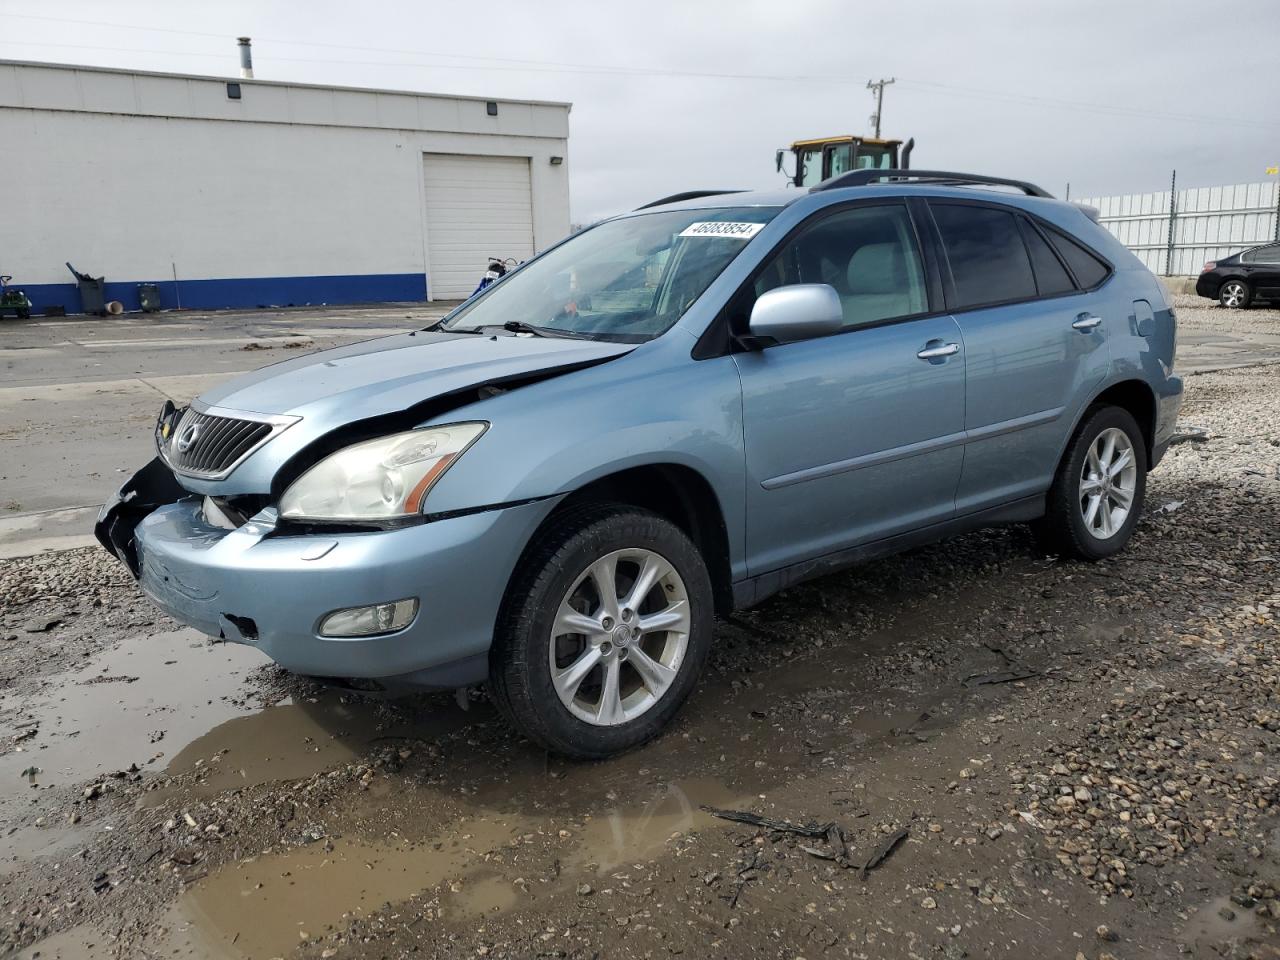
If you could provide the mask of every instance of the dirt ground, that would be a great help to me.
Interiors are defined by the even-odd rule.
[[[606,764],[569,764],[531,748],[500,722],[480,691],[384,703],[317,686],[273,668],[253,649],[209,642],[156,613],[113,560],[91,548],[0,563],[0,952],[26,957],[391,958],[395,957],[732,958],[1280,958],[1280,365],[1268,364],[1189,376],[1182,423],[1207,429],[1207,439],[1179,443],[1151,476],[1145,516],[1128,551],[1101,565],[1072,564],[1038,554],[1023,527],[986,531],[802,585],[719,624],[710,671],[669,733],[647,747]],[[723,817],[725,810],[767,819],[754,824]]]

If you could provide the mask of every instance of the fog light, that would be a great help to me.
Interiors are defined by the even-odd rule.
[[[398,631],[409,625],[416,615],[419,604],[416,597],[397,601],[373,605],[356,607],[335,611],[325,616],[321,623],[320,634],[327,637],[349,637],[370,636]]]

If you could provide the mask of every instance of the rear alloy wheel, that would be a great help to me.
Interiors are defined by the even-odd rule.
[[[1034,533],[1048,552],[1090,561],[1107,558],[1121,551],[1130,539],[1144,502],[1147,461],[1144,437],[1132,415],[1120,407],[1104,406],[1089,410],[1070,443],[1046,498],[1046,515],[1032,525]]]
[[[632,507],[594,504],[569,510],[549,523],[522,557],[509,589],[490,657],[490,688],[497,705],[519,730],[552,751],[578,759],[599,759],[630,749],[656,736],[674,715],[697,681],[711,644],[713,617],[710,578],[698,549],[679,528],[658,515]]]
[[[1247,307],[1251,300],[1251,293],[1247,283],[1240,280],[1228,280],[1221,285],[1219,292],[1219,302],[1224,307],[1234,309]]]
[[[1123,527],[1133,507],[1137,481],[1137,462],[1132,440],[1122,429],[1111,427],[1102,431],[1088,448],[1079,484],[1079,506],[1086,530],[1096,539],[1106,541]]]

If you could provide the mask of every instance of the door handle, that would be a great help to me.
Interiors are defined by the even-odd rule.
[[[1102,318],[1096,315],[1086,313],[1080,313],[1072,324],[1073,328],[1080,331],[1088,331],[1098,326],[1102,323]]]
[[[957,343],[947,343],[925,348],[919,351],[916,355],[919,359],[928,360],[941,359],[958,353],[960,348]]]

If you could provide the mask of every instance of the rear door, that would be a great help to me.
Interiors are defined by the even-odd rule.
[[[799,283],[828,283],[838,291],[844,308],[845,330],[832,336],[732,354],[741,374],[747,485],[747,554],[749,573],[757,575],[951,518],[962,459],[965,357],[956,322],[942,310],[940,287],[935,286],[932,310],[926,263],[907,204],[895,202],[857,204],[819,213],[782,244],[728,306],[731,326],[742,330],[756,297],[772,288]]]
[[[1249,277],[1255,295],[1261,299],[1272,300],[1280,299],[1280,244],[1270,244],[1244,254],[1241,260],[1250,264]]]
[[[1043,492],[1050,484],[1060,451],[1081,404],[1106,372],[1109,361],[1106,339],[1108,324],[1127,323],[1127,314],[1105,317],[1097,296],[1081,288],[1099,285],[1110,271],[1095,255],[1076,244],[1070,251],[1060,250],[1042,228],[1018,210],[994,203],[945,200],[928,201],[949,269],[944,271],[947,301],[962,333],[967,360],[964,464],[955,502],[958,516]],[[1088,282],[1076,282],[1071,258],[1080,258],[1080,271]]]

